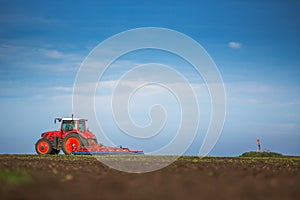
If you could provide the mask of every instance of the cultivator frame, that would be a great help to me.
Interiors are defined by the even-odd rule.
[[[130,150],[129,148],[117,147],[109,147],[97,144],[96,142],[93,146],[83,146],[78,149],[75,146],[73,149],[72,154],[75,155],[95,155],[112,154],[143,154],[145,153],[141,150]]]

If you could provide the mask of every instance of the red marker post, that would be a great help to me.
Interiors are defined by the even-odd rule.
[[[255,140],[257,141],[258,145],[258,152],[262,152],[261,151],[260,139]]]

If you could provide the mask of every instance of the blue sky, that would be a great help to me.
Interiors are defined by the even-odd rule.
[[[76,1],[6,1],[0,0],[0,121],[1,129],[0,153],[34,153],[34,144],[42,132],[58,128],[53,123],[53,117],[69,116],[72,111],[72,89],[80,64],[93,48],[102,41],[120,32],[139,27],[162,27],[172,29],[183,33],[200,43],[210,55],[218,67],[223,78],[227,94],[227,116],[222,135],[210,155],[238,155],[245,151],[256,150],[256,138],[261,139],[263,149],[294,155],[300,155],[300,78],[300,3],[296,1],[175,1]],[[152,52],[137,52],[138,58],[128,55],[120,60],[115,70],[107,73],[105,81],[113,81],[120,75],[126,63],[138,63],[158,59],[170,62],[181,70],[191,82],[195,82],[193,70],[175,58],[169,60],[169,55]],[[201,143],[202,136],[198,136],[187,153],[194,154]],[[104,124],[108,130],[115,130],[108,119]],[[100,97],[104,93],[100,86],[97,91]],[[169,131],[175,128],[168,123]],[[136,118],[145,124],[144,118]],[[153,55],[150,60],[148,55]],[[122,144],[127,145],[125,140]]]

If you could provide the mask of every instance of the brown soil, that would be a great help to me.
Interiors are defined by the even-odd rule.
[[[268,158],[212,158],[182,157],[174,163],[167,167],[158,171],[148,173],[134,174],[117,171],[106,166],[101,163],[92,156],[67,156],[63,155],[53,156],[27,155],[0,155],[0,199],[25,199],[36,200],[41,199],[45,200],[50,199],[83,199],[87,200],[94,199],[166,199],[259,199],[299,199],[300,195],[300,157]],[[132,160],[138,164],[142,164],[147,161],[137,161],[137,159]],[[114,162],[119,159],[122,163],[122,158],[114,157]]]

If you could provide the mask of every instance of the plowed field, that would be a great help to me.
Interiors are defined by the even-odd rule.
[[[15,199],[45,200],[50,199],[82,199],[86,200],[95,199],[184,199],[188,200],[195,199],[300,199],[300,157],[266,158],[234,158],[206,157],[202,158],[196,157],[182,157],[167,167],[157,171],[146,173],[127,173],[118,171],[108,167],[100,162],[92,156],[68,156],[64,155],[52,156],[28,155],[0,155],[0,199],[4,200]],[[147,156],[141,156],[134,159],[126,158],[126,162],[139,165],[148,165]],[[107,159],[111,159],[115,162],[124,162],[124,156],[108,156]]]

